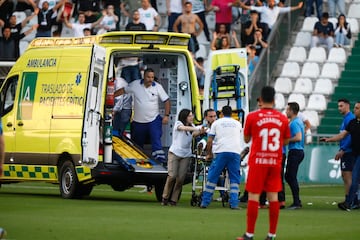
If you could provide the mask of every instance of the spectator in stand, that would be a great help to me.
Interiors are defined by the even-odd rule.
[[[119,21],[119,17],[115,15],[114,10],[114,6],[112,5],[107,5],[106,10],[103,10],[102,15],[104,16],[101,22],[100,23],[100,27],[98,31],[97,30],[97,34],[101,34],[112,31],[115,31],[116,29],[117,22]]]
[[[141,75],[139,63],[139,58],[137,57],[122,57],[119,62],[119,67],[122,69],[121,73],[121,77],[127,81],[128,84],[134,80],[141,79]],[[146,27],[145,24],[141,23],[140,20],[140,15],[138,10],[134,10],[132,18],[132,22],[131,22],[126,25],[126,31],[146,31]]]
[[[248,76],[250,76],[253,72],[259,60],[259,58],[260,57],[256,56],[256,50],[255,46],[251,45],[250,44],[247,48],[247,54],[248,72]]]
[[[321,20],[315,23],[313,34],[311,41],[311,47],[315,47],[319,44],[326,44],[329,51],[333,46],[334,42],[334,28],[332,23],[328,21],[329,17],[329,14],[325,11],[322,15]]]
[[[36,26],[38,25],[33,25],[30,29],[25,32],[20,34],[18,37],[18,39],[11,37],[11,29],[10,27],[5,25],[3,29],[2,30],[2,37],[0,37],[0,60],[13,61],[17,60],[19,56],[19,40],[29,34],[38,27]]]
[[[84,28],[83,31],[84,36],[91,36],[92,34],[91,29],[89,28]]]
[[[218,39],[217,34],[215,31],[213,34],[213,40],[211,44],[211,50],[228,49],[232,48],[231,47],[231,43],[228,37],[225,36],[221,38],[221,43],[220,47],[216,47],[216,39]],[[234,31],[233,30],[231,36],[232,38],[234,43],[234,47],[236,48],[240,48],[241,47],[236,35],[236,32]]]
[[[132,20],[132,21],[127,24],[125,28],[127,32],[128,31],[146,31],[146,27],[144,23],[140,22],[140,14],[138,9],[137,9],[133,11]]]
[[[37,8],[36,4],[34,0],[17,0],[17,5],[16,3],[15,11],[23,12],[24,11],[28,10],[32,11],[36,9]]]
[[[220,23],[221,24],[225,24],[227,33],[231,33],[230,32],[232,21],[232,7],[238,5],[232,0],[212,0],[211,5],[208,10],[213,10],[215,13],[215,30],[218,31]]]
[[[199,91],[200,95],[203,95],[204,89],[205,75],[204,62],[204,58],[202,57],[197,57],[194,62],[197,79]]]
[[[262,49],[266,48],[268,47],[268,43],[263,39],[262,30],[263,29],[257,29],[254,34],[254,42],[251,44],[249,45],[253,45],[255,47],[256,51],[256,56],[260,56]]]
[[[168,32],[173,32],[173,26],[176,20],[183,12],[183,5],[185,4],[185,0],[166,0],[166,4],[168,19]]]
[[[34,13],[27,17],[20,23],[17,24],[17,20],[16,15],[12,15],[9,19],[9,21],[5,24],[10,27],[11,31],[11,38],[16,39],[14,40],[18,41],[16,45],[17,45],[17,52],[16,56],[19,56],[19,42],[22,37],[20,37],[21,34],[21,30],[26,26],[27,22],[31,20],[33,18],[38,14],[39,9],[35,9]]]
[[[84,13],[80,13],[78,16],[78,22],[76,23],[70,23],[68,19],[67,13],[64,13],[64,24],[69,28],[73,29],[74,33],[74,37],[83,37],[84,35],[84,29],[87,28],[91,29],[95,26],[99,24],[102,20],[103,16],[93,23],[85,23],[85,15]]]
[[[272,29],[279,15],[279,14],[286,13],[296,10],[301,9],[303,5],[303,2],[299,2],[297,6],[290,7],[282,7],[278,6],[275,4],[275,0],[268,0],[268,4],[265,6],[255,7],[257,6],[248,6],[243,3],[240,1],[239,3],[241,8],[248,10],[255,10],[261,14],[261,20],[268,25],[270,31]]]
[[[14,7],[14,2],[11,0],[1,0],[0,3],[0,28],[2,28],[10,17],[12,15]]]
[[[215,44],[215,48],[211,50],[220,49],[221,49],[223,36],[228,38],[228,42],[230,42],[230,35],[227,31],[226,33],[226,25],[224,24],[220,24],[218,28],[218,30],[213,32],[213,37],[211,45]]]
[[[337,11],[338,10],[340,14],[344,15],[346,14],[345,7],[345,0],[328,0],[328,5],[329,17],[334,18],[338,15],[336,13]]]
[[[269,29],[266,23],[261,22],[259,18],[259,14],[256,10],[251,10],[250,13],[250,20],[243,24],[242,29],[242,35],[241,33],[242,39],[242,46],[246,46],[253,43],[254,41],[254,34],[256,30],[261,29],[263,34],[263,39],[266,40],[268,35]]]
[[[100,13],[100,0],[78,0],[79,7],[78,8],[78,12],[79,16],[82,12],[84,14],[85,18],[85,23],[92,23],[96,22]]]
[[[57,26],[57,30],[61,35],[63,21],[57,21],[58,11],[54,11],[51,17],[51,25],[53,26]],[[48,8],[51,9],[55,7],[58,1],[56,0],[36,0],[37,4],[37,7],[40,9],[42,9],[43,4],[45,1],[48,2],[49,6]],[[68,0],[64,2],[71,1],[69,0]]]
[[[206,16],[205,16],[208,6],[208,0],[190,0],[193,6],[192,9],[192,13],[195,13],[201,20],[203,24],[204,28],[203,28],[206,39],[210,42],[210,34],[206,20]]]
[[[121,1],[119,0],[105,0],[107,1],[103,1],[103,6],[104,4],[103,8],[106,9],[107,9],[108,6],[111,5],[114,7],[114,16],[115,14],[118,18],[118,20],[120,20],[121,12],[120,8],[121,4]],[[115,29],[118,31],[119,29],[120,31],[119,21],[117,21]]]
[[[252,11],[245,9],[241,9],[240,14],[241,14],[240,16],[241,24],[247,23],[246,22],[251,20],[250,16],[250,12]],[[256,0],[245,0],[243,1],[242,1],[245,5],[250,6],[254,6],[260,1]]]
[[[141,0],[123,0],[120,5],[121,11],[121,13],[125,16],[129,18],[129,22],[131,21],[132,15],[134,11],[135,10],[139,10],[137,9],[141,8]]]
[[[351,40],[351,32],[350,25],[346,20],[346,18],[344,14],[340,14],[338,18],[338,22],[337,22],[335,31],[334,32],[335,38],[335,42],[334,46],[337,47],[341,47],[347,45],[349,45]]]
[[[184,13],[177,18],[174,24],[173,28],[174,32],[180,32],[178,26],[181,25],[181,32],[190,34],[191,36],[188,47],[190,52],[191,51],[194,55],[197,50],[196,49],[196,45],[198,45],[197,36],[199,36],[203,29],[203,25],[201,20],[200,19],[197,15],[192,13],[192,3],[188,1],[184,3]],[[198,25],[198,30],[197,28]]]
[[[323,11],[323,0],[306,0],[306,6],[305,13],[305,17],[310,17],[314,11],[314,4],[315,2],[317,17],[320,19],[322,15]]]
[[[159,29],[161,21],[160,17],[158,13],[151,5],[149,1],[150,0],[142,0],[141,3],[141,5],[142,7],[138,9],[140,14],[140,21],[145,24],[147,32],[148,31],[152,31],[157,32]]]
[[[42,7],[38,13],[38,23],[39,25],[37,30],[36,37],[51,37],[52,35],[51,29],[53,24],[52,16],[65,2],[67,0],[60,0],[53,8],[49,8],[49,3],[46,1],[43,2]]]

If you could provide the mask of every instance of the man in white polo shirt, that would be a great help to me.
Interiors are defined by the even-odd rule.
[[[119,94],[128,93],[132,93],[134,97],[134,114],[131,129],[131,137],[133,141],[141,147],[143,147],[147,137],[150,137],[152,146],[152,156],[156,159],[160,161],[165,165],[166,161],[165,154],[162,148],[161,140],[162,130],[162,124],[167,124],[169,120],[170,108],[170,102],[169,97],[161,85],[154,81],[155,77],[154,69],[149,68],[144,71],[144,79],[134,80],[126,87],[121,90]],[[165,105],[165,114],[162,118],[159,113],[159,98]]]

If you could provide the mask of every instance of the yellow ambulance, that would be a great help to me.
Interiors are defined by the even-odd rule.
[[[114,93],[110,86],[119,72],[118,61],[123,58],[134,57],[139,59],[143,69],[150,68],[154,69],[158,80],[170,97],[171,111],[168,125],[163,125],[162,143],[165,149],[171,145],[172,128],[181,109],[188,108],[192,110],[197,122],[201,122],[201,109],[197,82],[192,57],[187,49],[189,38],[188,34],[152,32],[111,32],[102,35],[77,38],[38,38],[33,40],[26,51],[17,61],[7,76],[1,89],[1,110],[6,146],[5,162],[3,175],[0,179],[0,184],[30,181],[42,181],[59,184],[61,194],[63,198],[78,198],[90,194],[94,186],[101,184],[108,184],[116,191],[123,191],[135,185],[155,186],[156,197],[160,200],[164,183],[167,175],[167,170],[155,160],[150,158],[143,149],[138,148],[129,138],[110,136],[110,143],[105,140],[109,138],[109,126],[111,127],[111,108],[105,101]],[[164,106],[161,106],[161,113],[164,113]]]

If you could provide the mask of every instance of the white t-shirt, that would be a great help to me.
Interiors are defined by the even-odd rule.
[[[84,35],[83,31],[86,27],[87,28],[91,29],[91,23],[86,23],[82,24],[78,23],[71,23],[74,34],[74,37],[83,37]]]
[[[185,125],[180,121],[176,121],[173,130],[172,143],[169,149],[169,151],[175,154],[176,156],[181,157],[190,157],[192,154],[192,147],[191,149],[192,141],[192,133],[187,131],[179,130],[178,127],[183,126]]]
[[[144,23],[146,27],[146,30],[149,31],[153,30],[153,29],[155,25],[155,17],[159,15],[158,14],[156,10],[153,8],[151,7],[147,9],[139,8],[138,10],[140,14],[140,22]]]
[[[192,13],[197,13],[206,11],[205,10],[205,8],[203,0],[189,0],[192,4]]]
[[[308,120],[308,117],[304,114],[302,114],[304,113],[299,111],[297,115],[297,117],[299,117],[302,122],[304,122]]]
[[[133,119],[137,122],[144,123],[152,122],[159,114],[159,98],[163,102],[169,99],[169,97],[163,88],[159,83],[155,82],[149,87],[146,88],[143,83],[143,80],[134,80],[125,88],[125,92],[129,93],[133,93],[134,99],[134,115]]]
[[[100,23],[101,27],[98,32],[97,34],[101,34],[106,32],[111,31],[116,29],[116,22],[114,16],[110,16],[106,15],[106,17],[105,15]],[[107,28],[104,27],[106,26]]]
[[[171,0],[170,3],[170,12],[173,13],[182,13],[182,0]]]
[[[216,142],[216,145],[213,145],[213,153],[230,152],[236,153],[240,154],[241,150],[241,140],[242,128],[240,122],[233,119],[229,117],[224,117],[217,120],[212,124],[209,135],[213,137]]]
[[[282,7],[274,6],[273,9],[268,8],[270,7],[264,6],[259,7],[251,6],[250,5],[251,10],[255,10],[260,13],[261,13],[261,21],[268,24],[269,28],[271,29],[277,20],[279,14],[284,13],[290,12],[291,11],[291,7]]]
[[[121,95],[116,97],[115,98],[115,105],[113,110],[116,112],[120,111],[123,109],[132,109],[132,98],[131,94],[125,93]],[[126,88],[128,85],[128,84],[123,78],[119,77],[118,76],[115,80],[115,91],[122,88]]]

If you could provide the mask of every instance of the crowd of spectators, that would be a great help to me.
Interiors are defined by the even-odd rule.
[[[125,30],[120,28],[120,21],[121,17],[127,22],[121,26],[129,26],[127,30],[136,28],[143,29],[143,24],[146,31],[159,31],[161,26],[165,25],[157,9],[157,0],[16,0],[0,0],[0,60],[16,60],[22,52],[19,46],[20,40],[25,38],[28,44],[34,37],[82,36],[100,34],[110,31]],[[197,38],[203,32],[211,50],[236,47],[246,47],[249,54],[255,46],[255,55],[259,57],[261,50],[268,47],[267,38],[279,14],[303,8],[303,1],[295,6],[285,6],[284,1],[268,0],[171,0],[166,0],[167,31],[172,31],[189,33],[193,36],[188,48],[194,55],[199,49]],[[329,49],[334,46],[339,47],[349,44],[351,36],[351,29],[346,19],[343,0],[328,0],[329,14],[323,11],[323,4],[321,0],[305,0],[306,7],[303,11],[306,17],[316,13],[319,18],[319,22],[314,27],[312,46],[316,46],[320,44],[326,44]],[[212,10],[215,14],[215,26],[208,26],[205,16]],[[333,26],[327,19],[336,16],[337,11],[339,13],[337,25]],[[235,21],[240,21],[241,25],[240,33],[232,31]],[[186,12],[186,6],[191,6],[191,14]],[[21,13],[25,18],[19,19],[17,13]],[[10,28],[11,36],[7,36],[8,28]],[[183,26],[191,26],[190,30],[183,28]],[[215,30],[211,35],[209,28]],[[186,22],[188,18],[195,21]],[[180,17],[182,21],[175,22]],[[257,61],[251,61],[253,66]]]

